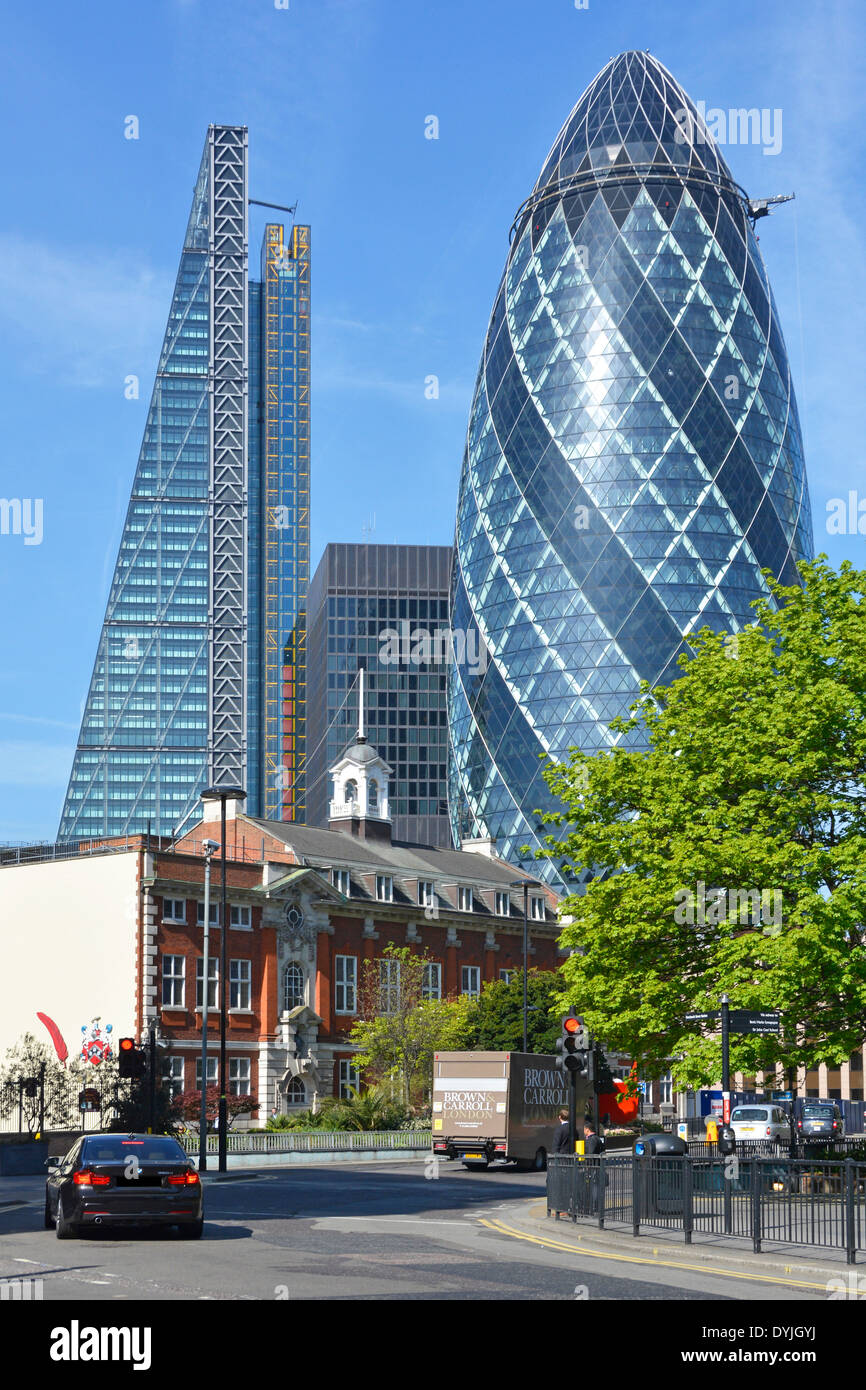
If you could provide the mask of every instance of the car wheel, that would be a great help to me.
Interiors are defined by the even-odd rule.
[[[51,1211],[49,1195],[46,1193],[45,1201],[44,1220],[44,1225],[46,1230],[52,1230],[55,1226],[55,1221]]]
[[[67,1220],[63,1214],[62,1203],[62,1199],[58,1196],[57,1208],[55,1226],[55,1231],[57,1239],[69,1239],[74,1238],[77,1234],[77,1228],[76,1224]]]
[[[203,1218],[195,1222],[185,1224],[179,1227],[179,1232],[182,1239],[200,1239],[203,1233]]]
[[[547,1156],[546,1152],[543,1148],[539,1148],[536,1153],[533,1163],[533,1170],[537,1172],[542,1172],[546,1170],[547,1166]]]

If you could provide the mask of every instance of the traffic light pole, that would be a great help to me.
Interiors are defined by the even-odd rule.
[[[573,1070],[568,1072],[569,1088],[569,1151],[573,1156],[576,1151],[577,1131],[577,1073]]]
[[[155,1125],[156,1099],[156,1025],[152,1021],[149,1028],[148,1042],[148,1133],[152,1133]]]

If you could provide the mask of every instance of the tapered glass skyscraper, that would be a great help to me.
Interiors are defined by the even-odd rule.
[[[210,783],[241,783],[259,814],[282,816],[298,792],[303,750],[297,745],[295,691],[303,692],[303,669],[287,701],[284,667],[299,665],[292,635],[303,631],[308,568],[309,484],[309,228],[268,225],[264,238],[261,282],[248,278],[247,130],[213,125],[208,132],[82,723],[59,831],[61,840],[138,831],[172,832],[194,811],[201,788]]]
[[[457,630],[479,630],[490,655],[485,672],[453,667],[449,695],[452,753],[449,798],[454,834],[494,835],[501,853],[531,869],[540,868],[520,847],[543,843],[534,811],[551,805],[538,755],[564,756],[570,744],[592,753],[623,741],[607,727],[636,698],[641,680],[663,685],[673,679],[690,634],[703,626],[734,632],[754,619],[749,601],[768,592],[760,567],[795,583],[796,561],[811,555],[811,520],[798,419],[785,345],[752,221],[759,211],[739,188],[694,105],[661,63],[643,52],[613,58],[581,97],[556,139],[530,195],[518,211],[483,350],[471,412],[458,501],[452,621]],[[554,865],[539,870],[558,883]]]

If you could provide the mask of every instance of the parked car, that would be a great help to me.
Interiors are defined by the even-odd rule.
[[[797,1123],[797,1135],[807,1142],[829,1142],[845,1136],[845,1126],[841,1108],[832,1101],[818,1100],[805,1100],[799,1105]]]
[[[69,1239],[93,1227],[104,1225],[142,1226],[146,1225],[177,1226],[183,1236],[194,1239],[201,1237],[203,1226],[203,1204],[200,1177],[177,1140],[164,1134],[87,1134],[62,1158],[48,1158],[44,1217],[46,1229],[54,1228],[58,1239]]]
[[[788,1114],[780,1106],[757,1103],[737,1106],[732,1110],[730,1122],[735,1134],[737,1141],[773,1143],[780,1145],[789,1143],[790,1137],[790,1126]]]

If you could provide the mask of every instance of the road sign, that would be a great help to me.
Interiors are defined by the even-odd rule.
[[[782,1032],[782,1022],[781,1013],[776,1011],[756,1012],[745,1010],[730,1010],[730,1027],[731,1031],[744,1034],[777,1035]]]
[[[771,1100],[778,1101],[789,1102],[793,1100],[793,1092],[790,1090],[782,1090],[778,1091],[771,1091]]]

